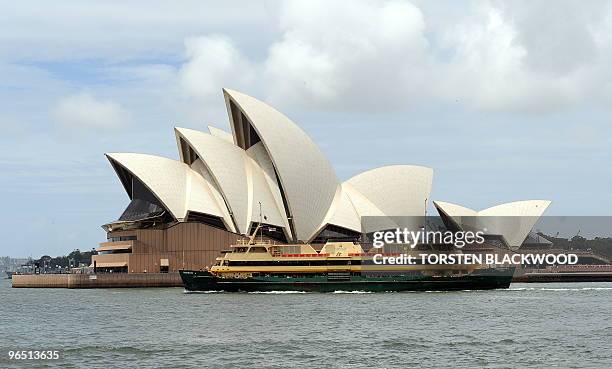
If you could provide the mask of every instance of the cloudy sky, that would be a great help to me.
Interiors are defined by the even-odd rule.
[[[129,201],[103,152],[143,152],[178,158],[172,127],[179,126],[204,130],[208,124],[229,129],[221,89],[228,86],[267,101],[296,121],[316,141],[331,160],[341,180],[376,166],[401,163],[431,166],[435,171],[432,198],[481,209],[503,202],[526,199],[551,199],[548,215],[610,215],[612,179],[612,5],[602,1],[515,1],[511,2],[419,1],[266,1],[172,2],[74,1],[19,1],[0,4],[0,159],[3,238],[0,242],[0,255],[22,256],[59,255],[75,249],[90,249],[106,238],[100,226],[117,218]]]

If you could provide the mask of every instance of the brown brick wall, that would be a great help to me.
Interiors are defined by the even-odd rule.
[[[169,259],[169,271],[177,271],[181,269],[202,269],[211,265],[220,254],[221,250],[227,249],[243,236],[200,223],[192,222],[181,222],[164,229],[145,229],[122,232],[112,232],[112,236],[136,235],[138,240],[134,242],[130,257],[128,272],[133,273],[156,273],[160,271],[160,259]]]

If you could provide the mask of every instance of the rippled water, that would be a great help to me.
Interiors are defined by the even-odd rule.
[[[51,367],[204,367],[227,368],[308,368],[473,367],[509,368],[539,367],[582,368],[612,368],[612,283],[556,284],[513,284],[510,290],[422,293],[368,293],[340,292],[329,294],[305,293],[186,293],[180,288],[156,289],[55,290],[49,289],[10,289],[10,281],[2,280],[0,284],[0,347],[2,351],[1,367],[17,367],[19,363],[7,361],[8,349],[61,350],[62,360],[45,363]],[[23,367],[44,366],[44,362],[20,362]]]

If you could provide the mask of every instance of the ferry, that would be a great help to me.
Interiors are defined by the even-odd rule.
[[[257,240],[252,235],[249,239],[241,240],[217,257],[214,265],[209,270],[179,270],[186,291],[264,292],[269,291],[294,291],[317,292],[354,291],[371,292],[481,290],[509,288],[515,268],[469,264],[441,265],[414,264],[384,265],[373,263],[374,255],[380,254],[380,249],[371,249],[365,252],[360,244],[351,242],[327,242],[319,252],[309,244],[285,245],[262,239]],[[423,251],[411,250],[405,253],[413,253],[416,260]],[[387,253],[383,256],[399,256],[399,253]]]

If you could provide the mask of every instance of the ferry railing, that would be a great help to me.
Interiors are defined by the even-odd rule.
[[[241,246],[262,245],[275,245],[276,243],[270,240],[266,239],[257,239],[253,240],[253,244],[249,239],[239,239],[235,242],[237,246]]]

